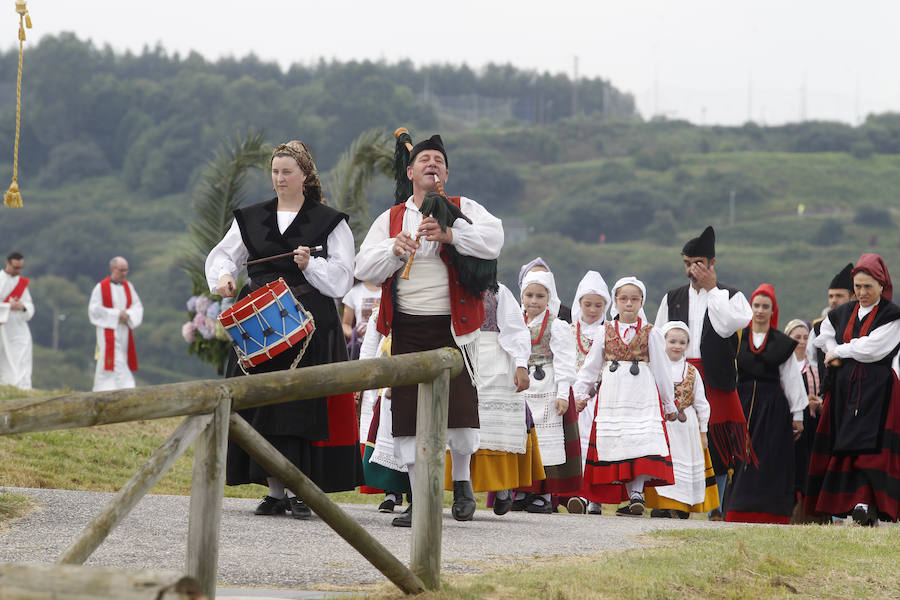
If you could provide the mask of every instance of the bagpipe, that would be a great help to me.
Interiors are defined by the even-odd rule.
[[[485,291],[497,289],[497,260],[480,258],[461,254],[452,244],[445,245],[451,265],[457,270],[460,285],[473,296],[481,297]],[[435,191],[426,192],[420,210],[423,217],[434,217],[443,231],[452,226],[458,218],[472,224],[472,220],[463,213],[461,207],[449,199],[444,190],[443,183],[435,174]],[[412,139],[407,129],[400,127],[394,133],[396,143],[394,160],[395,182],[395,204],[400,204],[406,201],[413,193],[412,183],[407,175],[407,169],[413,149]],[[403,279],[409,279],[411,268],[416,254],[412,251],[399,277]],[[417,243],[421,236],[416,236]]]

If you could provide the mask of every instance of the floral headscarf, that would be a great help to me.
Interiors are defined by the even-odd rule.
[[[302,141],[297,140],[293,140],[275,147],[270,160],[270,166],[275,157],[282,155],[292,156],[306,176],[304,184],[304,188],[316,188],[321,192],[321,184],[318,173],[309,149]]]

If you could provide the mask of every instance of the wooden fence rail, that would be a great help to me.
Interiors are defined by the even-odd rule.
[[[56,566],[34,565],[35,573],[44,569],[53,575],[32,578],[29,585],[11,577],[10,565],[0,565],[0,588],[16,581],[17,598],[78,597],[73,586],[71,595],[52,596],[54,587],[65,588],[65,581],[92,581],[106,575],[80,566],[191,444],[195,444],[185,577],[179,589],[158,587],[159,597],[215,598],[215,590],[226,450],[229,435],[268,471],[278,478],[349,543],[405,593],[413,594],[439,586],[444,467],[450,378],[463,370],[462,359],[457,350],[447,348],[372,360],[345,362],[237,378],[190,382],[108,392],[75,393],[43,398],[28,398],[6,401],[0,413],[0,435],[70,428],[188,415],[185,420],[67,549]],[[233,411],[288,401],[309,399],[361,390],[412,384],[419,384],[416,461],[417,465],[414,494],[417,499],[413,519],[411,568],[407,568]],[[119,598],[137,575],[107,577],[119,587],[93,596]],[[144,576],[167,581],[148,571]]]

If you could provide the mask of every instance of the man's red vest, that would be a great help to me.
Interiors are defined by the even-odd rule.
[[[104,330],[105,351],[104,362],[104,370],[110,371],[115,370],[115,329],[108,328]],[[138,371],[138,365],[135,345],[134,340],[133,331],[129,328],[129,337],[128,341],[127,358],[128,366],[131,371]],[[110,277],[107,277],[100,282],[102,305],[107,308],[113,308],[111,285]],[[121,283],[123,287],[126,297],[126,309],[131,307],[132,302],[132,297],[129,284],[124,279]]]
[[[452,265],[449,258],[449,252],[443,244],[439,254],[447,269],[450,298],[451,318],[454,332],[458,335],[464,335],[475,331],[481,327],[485,318],[485,311],[482,296],[474,296],[460,285],[456,270]],[[378,317],[377,331],[386,337],[390,332],[394,309],[392,301],[391,286],[396,275],[393,275],[382,284],[382,291]],[[390,210],[389,232],[390,238],[395,238],[402,230],[406,207],[405,203],[392,206]],[[460,197],[450,197],[451,202],[460,208]]]

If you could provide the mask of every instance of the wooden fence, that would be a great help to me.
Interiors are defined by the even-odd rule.
[[[188,382],[106,392],[77,393],[6,401],[0,413],[0,435],[91,426],[186,415],[183,422],[70,545],[55,565],[0,565],[0,589],[11,598],[214,598],[227,442],[230,436],[270,473],[282,481],[321,518],[405,593],[412,594],[439,587],[444,466],[450,378],[463,370],[460,352],[448,348],[370,360],[345,362],[236,378]],[[416,471],[410,568],[405,566],[251,427],[235,412],[242,409],[376,388],[419,384],[416,442]],[[82,565],[126,515],[193,443],[194,453],[185,575],[155,572],[84,569]]]

